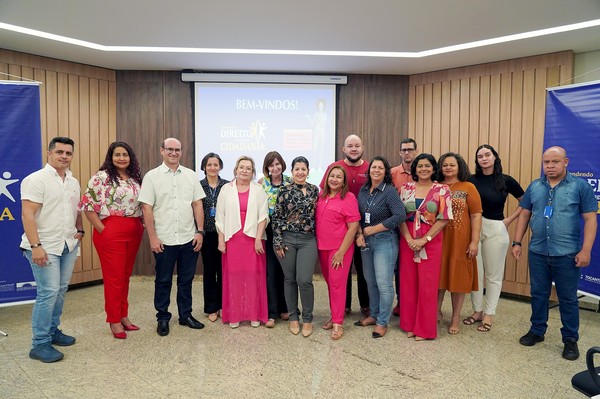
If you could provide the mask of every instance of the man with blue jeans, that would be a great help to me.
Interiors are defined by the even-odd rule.
[[[592,189],[586,181],[568,173],[567,166],[569,161],[563,148],[559,147],[551,147],[544,152],[542,160],[544,176],[530,184],[519,204],[523,209],[519,216],[512,248],[512,254],[518,261],[521,253],[521,240],[529,223],[532,233],[529,248],[529,263],[532,313],[530,331],[518,341],[525,346],[533,346],[538,342],[542,342],[547,328],[549,299],[553,280],[559,301],[559,308],[562,325],[561,332],[564,345],[563,357],[568,360],[575,360],[579,357],[578,342],[579,316],[577,290],[581,267],[589,267],[592,248],[596,233],[598,204]],[[580,225],[581,217],[584,222],[582,242]]]
[[[29,357],[47,363],[61,360],[65,356],[51,345],[68,346],[75,344],[75,338],[62,333],[58,328],[63,309],[64,299],[70,281],[77,256],[79,243],[84,234],[81,215],[76,209],[80,198],[80,186],[69,169],[73,157],[74,141],[66,137],[55,137],[50,142],[47,155],[48,161],[44,168],[29,175],[21,183],[22,217],[24,232],[20,246],[29,262],[37,285],[37,293],[32,315],[32,325],[33,339]]]
[[[204,213],[202,199],[206,196],[195,172],[179,164],[182,153],[182,146],[180,141],[174,138],[166,138],[161,145],[160,151],[163,161],[161,165],[149,171],[144,177],[138,200],[142,203],[145,225],[156,262],[156,269],[154,303],[157,314],[157,335],[162,336],[169,335],[169,322],[172,314],[167,310],[170,304],[170,295],[175,264],[177,263],[177,300],[179,323],[193,329],[202,329],[205,325],[192,316],[192,284],[199,252],[203,242]]]

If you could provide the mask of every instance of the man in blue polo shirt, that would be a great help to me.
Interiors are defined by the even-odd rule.
[[[525,346],[533,346],[538,342],[542,342],[547,328],[549,299],[552,284],[554,280],[559,301],[559,308],[562,324],[561,332],[564,345],[562,356],[568,360],[576,360],[579,356],[578,344],[579,314],[577,290],[581,267],[589,266],[597,228],[597,217],[598,205],[593,190],[586,181],[570,174],[567,170],[568,160],[565,149],[558,147],[551,147],[544,152],[542,157],[544,177],[532,181],[519,204],[523,209],[519,216],[512,246],[512,254],[518,261],[521,253],[521,240],[525,233],[528,223],[532,232],[528,253],[531,289],[531,304],[532,310],[530,331],[518,341]],[[581,217],[584,221],[583,241],[581,235]]]

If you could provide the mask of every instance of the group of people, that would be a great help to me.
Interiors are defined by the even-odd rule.
[[[289,321],[289,331],[308,337],[313,333],[313,275],[318,258],[329,291],[330,319],[321,328],[331,331],[332,340],[342,339],[345,316],[351,312],[351,267],[356,268],[361,318],[353,324],[363,327],[372,326],[372,338],[385,337],[392,314],[400,315],[400,328],[415,341],[434,340],[443,317],[441,310],[446,291],[451,292],[452,314],[447,331],[452,335],[460,332],[461,308],[469,292],[474,310],[461,324],[477,326],[477,332],[490,332],[500,295],[509,240],[508,225],[518,219],[511,253],[519,260],[522,239],[529,224],[533,233],[529,249],[532,301],[531,329],[519,342],[527,347],[544,340],[551,283],[556,283],[563,326],[564,358],[574,360],[579,356],[577,290],[579,267],[587,266],[596,232],[597,200],[588,184],[567,172],[568,159],[564,148],[550,147],[543,155],[544,175],[524,191],[515,179],[503,173],[500,157],[494,148],[484,143],[476,149],[474,175],[461,155],[450,151],[437,159],[431,154],[419,153],[414,139],[401,140],[401,164],[392,168],[386,158],[377,155],[369,162],[363,159],[364,148],[359,136],[349,135],[343,143],[344,159],[329,165],[319,187],[307,182],[310,166],[306,157],[298,156],[291,163],[291,176],[286,175],[286,162],[276,150],[265,155],[261,178],[255,183],[257,171],[253,158],[241,156],[234,165],[232,182],[219,177],[224,164],[218,154],[208,153],[199,165],[205,176],[201,181],[193,170],[181,166],[182,147],[178,139],[168,137],[160,146],[163,163],[143,176],[133,149],[124,142],[111,143],[100,170],[93,176],[81,198],[78,183],[69,170],[75,144],[70,138],[56,137],[49,144],[47,166],[24,179],[21,188],[24,231],[21,247],[31,265],[38,289],[32,317],[33,342],[29,357],[50,363],[64,358],[52,345],[67,346],[76,342],[58,328],[64,300],[83,230],[81,210],[93,227],[93,242],[99,256],[103,273],[106,318],[115,339],[127,339],[127,332],[140,330],[128,317],[129,280],[145,227],[156,263],[154,302],[159,336],[169,335],[169,306],[174,270],[176,264],[178,323],[197,330],[205,326],[192,315],[192,284],[200,251],[204,267],[204,311],[211,323],[220,319],[234,329],[246,320],[253,326],[274,327],[278,318]],[[508,218],[503,213],[509,193],[521,203]],[[584,222],[583,240],[578,229],[581,216]]]

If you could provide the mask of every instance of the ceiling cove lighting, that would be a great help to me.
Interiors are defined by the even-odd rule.
[[[170,53],[196,53],[229,54],[276,55],[328,56],[376,57],[387,58],[420,58],[474,48],[554,34],[600,26],[600,19],[597,19],[578,23],[543,29],[476,41],[416,52],[341,51],[293,50],[255,49],[211,48],[176,47],[114,46],[109,46],[36,30],[0,22],[0,29],[11,31],[74,45],[107,52],[147,52]]]

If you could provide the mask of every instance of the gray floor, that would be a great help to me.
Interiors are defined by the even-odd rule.
[[[398,327],[398,318],[392,318],[392,328],[383,339],[373,340],[368,328],[353,327],[352,322],[358,318],[356,313],[346,320],[344,337],[339,341],[331,341],[329,333],[317,328],[310,338],[291,335],[285,322],[279,322],[274,329],[252,328],[246,324],[234,330],[219,323],[210,323],[202,312],[202,286],[200,280],[194,282],[195,316],[208,326],[199,332],[171,322],[171,334],[165,338],[156,335],[153,302],[153,280],[136,276],[131,283],[131,320],[143,329],[129,333],[126,340],[114,340],[104,319],[102,285],[68,291],[62,327],[64,331],[77,337],[76,345],[62,349],[66,357],[60,363],[46,364],[29,359],[31,304],[0,308],[0,329],[10,334],[0,338],[0,398],[99,398],[122,397],[132,398],[197,397],[352,398],[572,398],[584,397],[570,387],[570,377],[585,368],[585,356],[572,363],[561,358],[560,320],[557,308],[550,311],[550,326],[545,342],[529,348],[518,345],[518,338],[528,330],[529,303],[501,299],[492,332],[477,333],[474,327],[461,326],[460,334],[453,336],[446,334],[447,324],[440,324],[438,340],[423,342],[407,339]],[[581,351],[600,343],[600,314],[581,310]],[[315,282],[315,328],[328,319],[326,284],[318,278]],[[449,316],[449,297],[444,304],[445,317]],[[468,303],[463,310],[464,318],[471,313]]]

